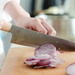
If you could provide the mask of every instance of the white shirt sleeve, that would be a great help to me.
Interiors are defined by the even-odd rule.
[[[0,0],[0,15],[1,19],[7,22],[9,22],[13,19],[3,10],[4,8],[4,7],[6,4],[7,3],[12,0]],[[20,3],[20,0],[15,0],[19,3]]]

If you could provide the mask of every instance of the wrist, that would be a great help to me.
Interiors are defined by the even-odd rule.
[[[30,17],[29,13],[27,16],[23,14],[19,14],[16,18],[13,19],[16,25],[21,26],[21,25],[24,20],[25,22],[27,18],[31,18]]]

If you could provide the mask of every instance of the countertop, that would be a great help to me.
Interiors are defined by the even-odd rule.
[[[27,64],[23,64],[23,62],[31,56],[34,55],[34,51],[35,49],[34,48],[26,47],[20,47],[16,48],[11,48],[9,51],[5,61],[3,67],[1,71],[1,75],[67,75],[66,72],[66,67],[72,63],[74,63],[75,61],[75,52],[66,52],[59,55],[64,61],[65,61],[63,65],[58,65],[58,67],[56,68],[48,68],[38,69],[34,69],[30,66],[27,66]]]

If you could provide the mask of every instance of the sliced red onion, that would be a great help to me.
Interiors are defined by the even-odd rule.
[[[57,54],[60,54],[60,52],[56,51],[56,47],[51,44],[45,44],[39,47],[40,48],[35,49],[34,56],[32,56],[23,63],[30,65],[34,65],[34,68],[38,68],[47,67],[57,67],[58,62],[59,63],[62,64],[64,62],[61,58],[57,57]]]
[[[66,68],[66,70],[67,74],[71,75],[75,75],[75,63],[71,64]]]
[[[62,64],[66,61],[62,61],[64,60],[62,59],[61,58],[57,56],[58,63]]]
[[[33,65],[37,65],[35,64],[41,60],[32,60],[30,61],[28,60],[24,62],[24,64]]]
[[[50,63],[50,61],[48,60],[42,60],[38,62],[37,65],[38,66],[43,66],[51,64]]]
[[[57,63],[55,62],[51,62],[49,65],[49,67],[57,67]]]
[[[29,58],[31,58],[37,60],[44,60],[52,58],[47,54],[43,54],[45,55],[33,56]]]
[[[50,56],[51,52],[56,51],[56,47],[54,45],[50,44],[45,44],[43,45],[38,48],[36,48],[34,54],[35,56],[43,54],[49,54]]]

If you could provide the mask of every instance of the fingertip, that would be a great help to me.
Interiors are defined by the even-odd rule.
[[[53,32],[49,32],[48,35],[55,36],[56,35],[56,31],[51,31]]]
[[[57,35],[55,34],[54,32],[53,36]]]
[[[47,30],[45,29],[41,29],[41,31],[40,32],[44,34],[47,34]]]
[[[53,36],[57,35],[56,34],[56,31],[54,31]]]
[[[54,36],[54,34],[52,33],[49,35]]]

